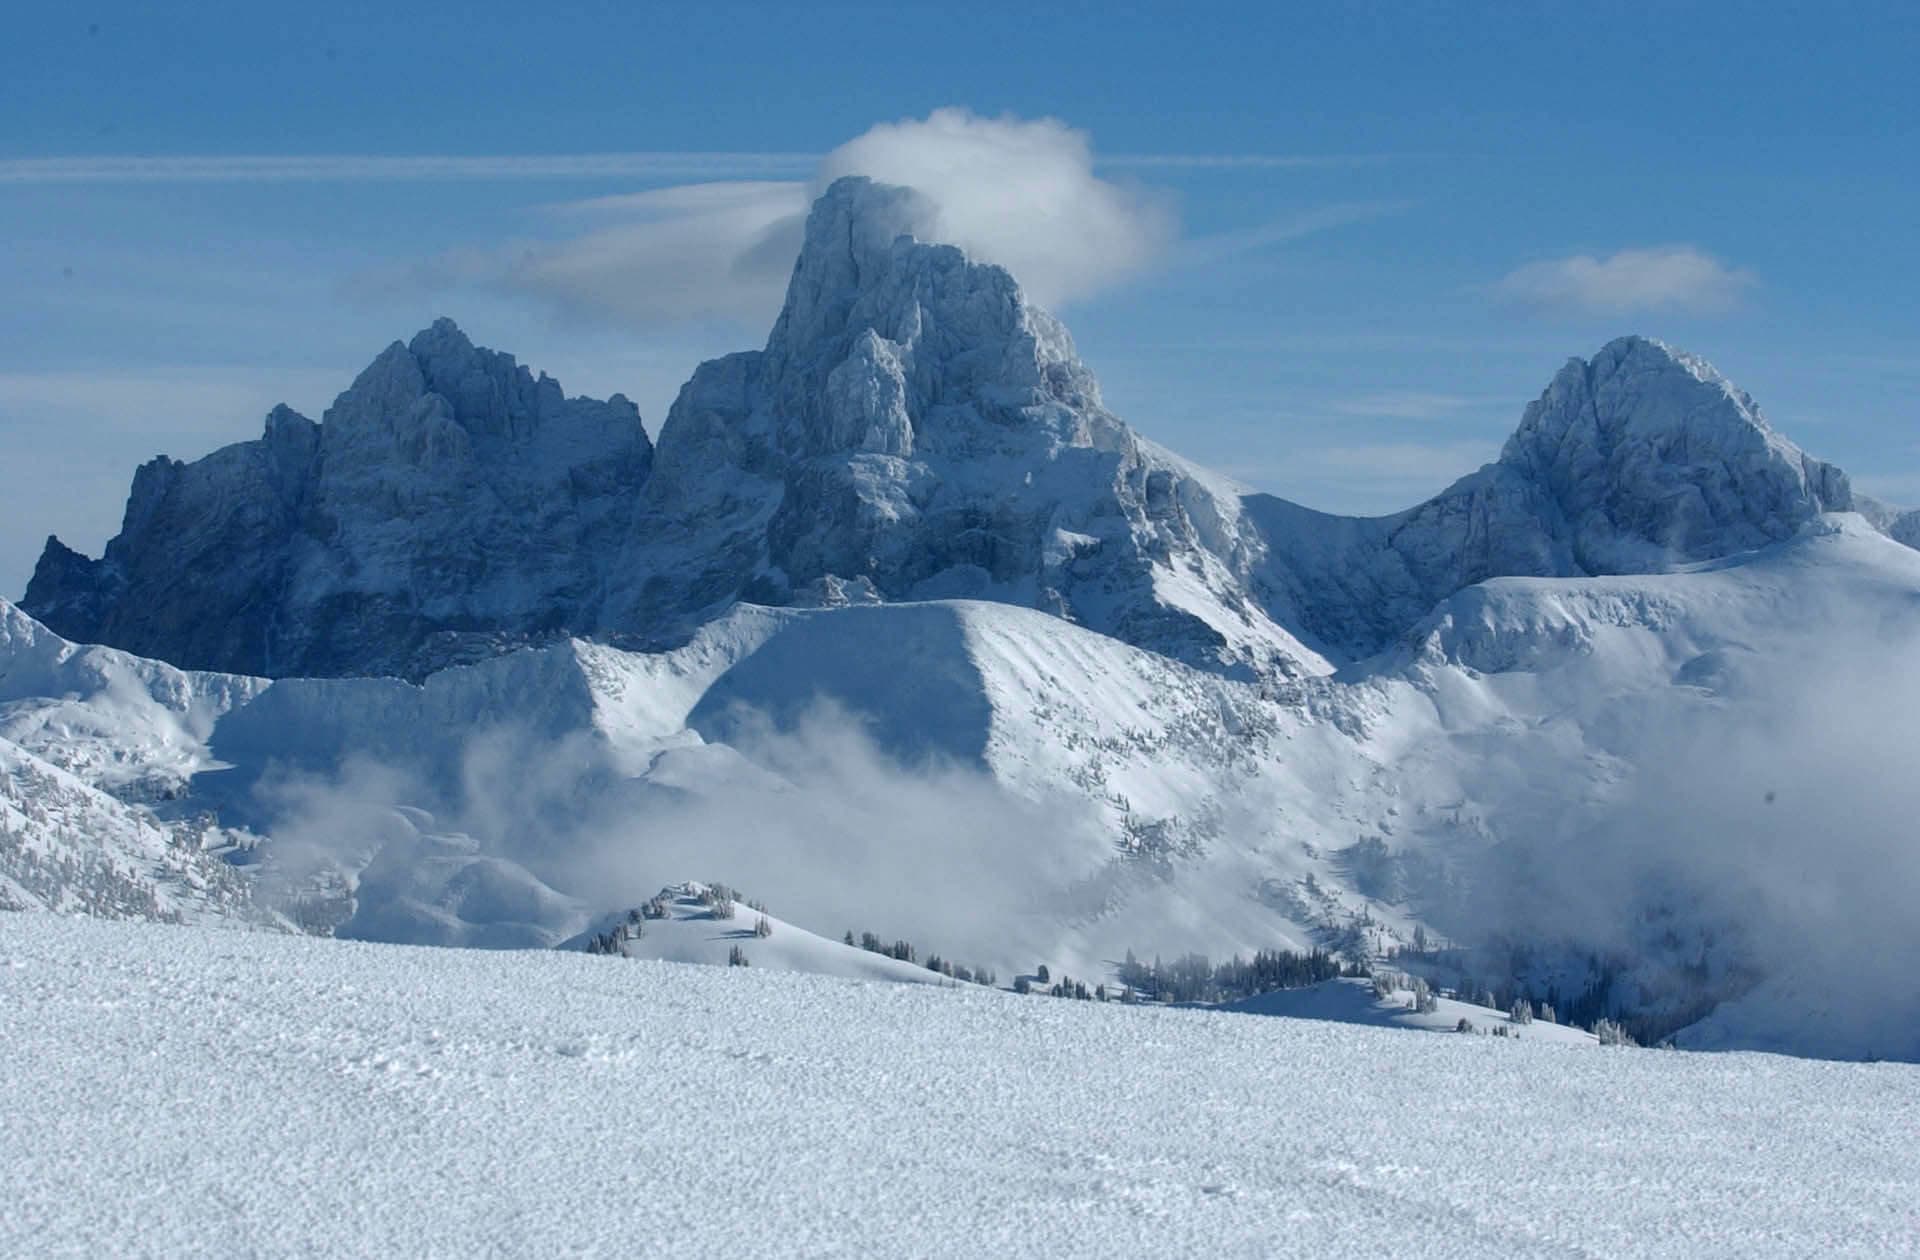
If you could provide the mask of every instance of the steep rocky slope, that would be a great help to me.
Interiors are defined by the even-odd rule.
[[[186,464],[162,456],[139,468],[121,529],[100,560],[88,560],[51,538],[22,603],[73,640],[107,643],[186,667],[271,676],[390,672],[413,676],[541,634],[590,628],[601,597],[604,561],[626,535],[652,453],[636,410],[625,400],[567,399],[553,379],[534,376],[507,355],[476,348],[447,320],[383,351],[316,424],[283,406],[268,415],[264,435]]]

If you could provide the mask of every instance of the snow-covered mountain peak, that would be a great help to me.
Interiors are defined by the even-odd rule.
[[[1587,572],[1650,572],[1673,562],[1709,558],[1783,539],[1820,512],[1853,509],[1850,482],[1838,468],[1812,458],[1771,428],[1752,399],[1701,358],[1637,335],[1611,341],[1589,360],[1572,359],[1530,407],[1501,455],[1501,463],[1522,472],[1556,504],[1565,520],[1574,557]]]
[[[451,321],[441,320],[412,339],[384,349],[316,423],[283,406],[268,414],[261,439],[230,445],[189,464],[160,456],[136,472],[121,531],[95,561],[50,540],[22,604],[49,625],[74,640],[109,643],[187,666],[261,675],[397,672],[413,675],[535,635],[590,625],[605,563],[624,539],[653,454],[636,409],[625,399],[567,398],[552,378],[535,376],[508,355],[476,347]]]
[[[1024,426],[1049,425],[1067,445],[1088,445],[1113,426],[1090,424],[1084,413],[1100,414],[1099,390],[1058,321],[1027,302],[1014,277],[998,266],[970,260],[960,248],[919,239],[938,229],[935,207],[914,190],[848,176],[833,183],[812,208],[784,306],[766,345],[766,366],[783,422],[779,434],[784,450],[802,456],[854,450],[909,457],[936,407],[966,408],[969,419]]]
[[[1101,404],[1098,386],[1061,324],[1028,300],[1006,270],[913,235],[938,229],[931,206],[917,193],[855,177],[834,182],[813,208],[784,307],[765,348],[701,364],[669,412],[632,550],[619,568],[634,584],[610,603],[616,624],[694,623],[736,598],[777,605],[971,596],[1038,607],[1181,659],[1214,666],[1294,668],[1314,658],[1261,611],[1242,583],[1256,543],[1241,523],[1237,498],[1141,441]]]
[[[567,399],[558,382],[542,373],[537,377],[509,354],[476,346],[451,319],[441,317],[406,343],[395,341],[379,354],[327,411],[322,425],[344,437],[366,431],[379,443],[417,441],[419,426],[459,428],[467,441],[521,443],[548,427],[592,430],[593,438],[623,438],[647,446],[637,409],[621,394],[607,400]],[[442,437],[442,452],[458,448],[461,440]]]

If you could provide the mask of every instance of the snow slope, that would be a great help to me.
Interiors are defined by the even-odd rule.
[[[0,914],[0,1180],[0,1252],[36,1256],[609,1254],[959,1256],[1902,1256],[1920,1251],[1920,1068],[1572,1047],[1193,1011],[1162,1011],[959,990],[548,953],[434,950]]]
[[[1596,1045],[1595,1035],[1580,1029],[1538,1020],[1524,1024],[1516,1023],[1506,1012],[1445,997],[1436,997],[1433,1012],[1415,1010],[1412,993],[1403,989],[1386,998],[1377,995],[1370,979],[1340,978],[1301,988],[1276,990],[1222,1005],[1222,1010],[1245,1014],[1419,1030],[1456,1035],[1461,1019],[1469,1021],[1479,1033],[1490,1033],[1497,1028],[1506,1029],[1504,1036],[1556,1045]]]
[[[954,982],[914,962],[889,957],[820,936],[731,898],[732,915],[717,917],[714,906],[700,896],[707,885],[691,882],[666,887],[660,894],[665,917],[641,919],[636,925],[628,915],[610,915],[567,945],[584,949],[588,938],[599,933],[618,932],[618,953],[625,958],[726,967],[736,949],[746,956],[748,966],[845,978],[912,984],[950,985]],[[755,929],[762,918],[772,931],[764,937]]]
[[[748,886],[800,930],[874,930],[1010,976],[1044,963],[1094,984],[1125,954],[1407,944],[1418,926],[1460,942],[1500,933],[1536,948],[1471,964],[1561,1008],[1591,992],[1597,1013],[1655,1012],[1676,1028],[1813,952],[1825,969],[1862,973],[1853,944],[1864,925],[1890,960],[1904,956],[1912,917],[1888,899],[1912,857],[1898,843],[1907,779],[1886,761],[1906,740],[1897,680],[1919,676],[1920,556],[1842,514],[1817,519],[1787,542],[1665,575],[1489,581],[1449,599],[1389,653],[1332,678],[1273,688],[1190,668],[1037,611],[972,600],[808,610],[736,609],[681,648],[649,655],[571,641],[441,672],[419,685],[381,679],[279,680],[166,748],[172,761],[211,765],[168,810],[199,811],[327,854],[329,883],[354,893],[342,932],[405,942],[555,944],[693,869]],[[58,695],[8,701],[4,728],[60,749],[64,730],[105,732],[84,763],[113,776],[151,756],[163,706],[81,672]],[[1788,1001],[1710,1043],[1904,1057],[1914,1049],[1873,984],[1862,984],[1816,1025]],[[21,616],[18,653],[151,665],[65,646]],[[431,827],[395,826],[395,806],[431,812]],[[1840,810],[1820,781],[1856,782]],[[1867,1030],[1843,1043],[1822,1030],[1837,1022]]]
[[[275,917],[256,906],[250,883],[215,852],[235,841],[217,825],[199,820],[168,825],[0,737],[0,910],[36,910],[149,920],[275,923]]]

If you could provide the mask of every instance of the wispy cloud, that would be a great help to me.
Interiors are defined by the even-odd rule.
[[[628,152],[624,153],[532,155],[326,155],[116,156],[21,158],[0,160],[0,184],[187,182],[297,182],[539,180],[583,178],[686,178],[715,179],[809,173],[818,162],[819,154],[777,152]]]
[[[1405,212],[1418,203],[1407,200],[1372,200],[1335,203],[1292,213],[1248,229],[1193,238],[1182,243],[1178,250],[1178,261],[1193,265],[1215,263],[1276,245],[1287,243],[1320,233]]]
[[[379,296],[389,291],[424,290],[437,293],[473,287],[533,298],[566,318],[642,328],[718,319],[751,325],[770,321],[792,265],[807,204],[806,185],[798,181],[747,181],[691,185],[549,208],[551,216],[589,229],[560,239],[449,251],[403,269],[364,279],[358,287]]]
[[[690,178],[708,180],[811,174],[827,153],[782,151],[635,151],[579,154],[383,155],[360,154],[150,155],[98,155],[0,159],[0,185],[79,183],[209,182],[271,183],[310,182],[511,180],[557,180],[583,178]],[[1391,155],[1329,155],[1141,153],[1104,155],[1096,165],[1117,169],[1248,171],[1354,167],[1394,160]]]
[[[1096,164],[1111,168],[1213,170],[1271,170],[1345,168],[1382,164],[1402,160],[1403,155],[1375,154],[1320,155],[1169,153],[1124,153],[1101,156]]]
[[[1751,272],[1729,266],[1689,244],[1624,249],[1603,258],[1585,254],[1528,263],[1514,270],[1494,285],[1495,296],[1508,303],[1532,310],[1608,315],[1667,310],[1715,313],[1735,308],[1758,281]]]
[[[828,181],[855,173],[919,189],[934,210],[922,233],[1009,268],[1036,299],[1046,304],[1065,303],[1110,285],[1159,258],[1177,233],[1175,218],[1160,197],[1099,178],[1088,137],[1054,119],[984,118],[959,109],[941,109],[927,117],[877,125],[808,167],[809,180],[713,180],[548,207],[567,233],[558,238],[450,252],[377,282],[439,291],[467,286],[533,297],[564,316],[643,327],[715,318],[762,326],[774,316],[800,242],[808,202]]]

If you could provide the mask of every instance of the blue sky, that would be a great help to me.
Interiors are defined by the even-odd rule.
[[[1324,508],[1377,513],[1408,505],[1490,457],[1559,364],[1629,330],[1659,336],[1707,356],[1756,397],[1778,427],[1892,501],[1920,504],[1920,302],[1920,91],[1920,9],[1908,5],[1120,6],[440,6],[114,6],[11,15],[0,58],[0,593],[18,595],[48,531],[94,553],[115,527],[134,463],[162,452],[185,458],[256,434],[267,407],[284,399],[314,417],[380,348],[443,313],[578,392],[630,394],[655,435],[675,390],[700,358],[762,342],[778,282],[718,265],[825,173],[869,161],[946,179],[955,224],[1057,302],[1115,410],[1151,437],[1252,484]],[[1058,190],[1057,236],[1023,225]],[[873,127],[965,109],[953,127]],[[979,188],[1028,190],[1002,205]]]

